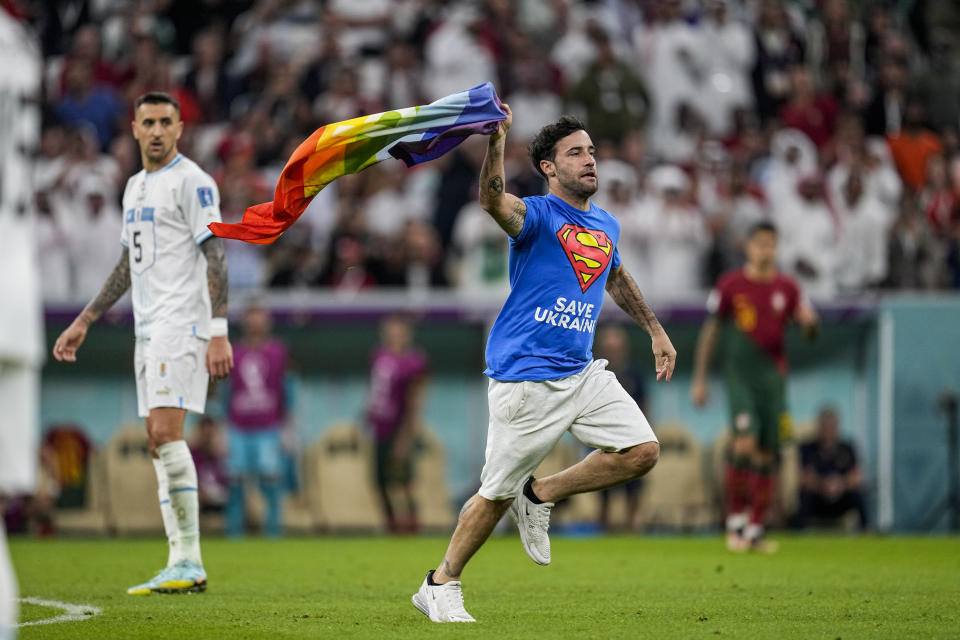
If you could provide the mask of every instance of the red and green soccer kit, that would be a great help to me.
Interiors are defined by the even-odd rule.
[[[720,320],[725,375],[734,434],[754,434],[760,449],[766,451],[777,450],[781,437],[790,434],[790,420],[786,405],[786,383],[787,365],[784,346],[785,329],[800,303],[800,288],[791,278],[778,273],[769,281],[750,280],[742,269],[729,272],[720,277],[708,300],[708,310]]]

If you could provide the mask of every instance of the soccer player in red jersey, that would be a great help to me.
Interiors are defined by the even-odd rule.
[[[784,332],[789,321],[796,321],[809,337],[815,337],[818,325],[817,314],[801,292],[796,282],[776,269],[777,230],[771,223],[760,222],[751,229],[746,242],[747,263],[743,268],[722,275],[708,298],[709,315],[701,330],[695,356],[691,394],[693,403],[700,408],[707,402],[706,375],[718,338],[723,341],[724,373],[731,414],[733,437],[731,453],[725,476],[727,511],[726,527],[728,548],[735,551],[751,549],[768,552],[775,551],[774,545],[764,539],[764,523],[772,494],[776,455],[781,438],[789,435],[791,422],[786,403],[787,364],[784,345]]]

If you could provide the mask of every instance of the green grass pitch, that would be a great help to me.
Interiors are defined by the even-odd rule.
[[[161,540],[15,540],[10,543],[24,596],[100,607],[102,614],[86,620],[22,628],[20,640],[55,639],[227,638],[231,640],[306,638],[620,638],[853,639],[960,638],[960,538],[869,538],[782,537],[778,555],[732,555],[718,538],[615,537],[553,540],[553,564],[537,567],[524,555],[517,537],[493,537],[472,561],[465,575],[465,602],[477,625],[436,625],[412,607],[410,597],[445,548],[445,538],[327,538],[232,541],[209,538],[202,543],[210,587],[204,595],[127,597],[125,587],[146,579],[166,555]],[[23,605],[22,620],[50,618],[61,612],[36,605]]]

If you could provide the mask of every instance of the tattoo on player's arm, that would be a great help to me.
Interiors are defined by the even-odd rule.
[[[497,197],[504,192],[504,179],[499,175],[495,175],[489,179],[487,188],[490,196]]]
[[[616,303],[625,311],[645,330],[650,334],[662,329],[654,313],[647,304],[632,276],[621,266],[610,273],[607,283],[607,290]]]
[[[227,313],[228,290],[227,281],[227,266],[226,257],[222,240],[218,237],[211,237],[202,244],[201,248],[207,260],[207,276],[211,303],[212,317],[226,317]]]
[[[516,202],[515,202],[508,218],[505,223],[508,228],[508,231],[511,235],[516,236],[522,231],[526,215],[526,205],[522,199],[517,198]]]
[[[131,287],[131,280],[129,260],[129,250],[124,247],[120,259],[109,276],[98,294],[86,307],[80,315],[80,319],[88,326],[94,322],[113,306],[113,304]]]

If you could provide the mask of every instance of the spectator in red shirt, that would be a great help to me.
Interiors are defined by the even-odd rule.
[[[833,138],[836,127],[838,106],[833,96],[816,92],[810,72],[803,65],[796,65],[790,71],[791,91],[790,98],[781,110],[780,117],[784,125],[804,132],[815,144],[819,149],[823,149]]]

